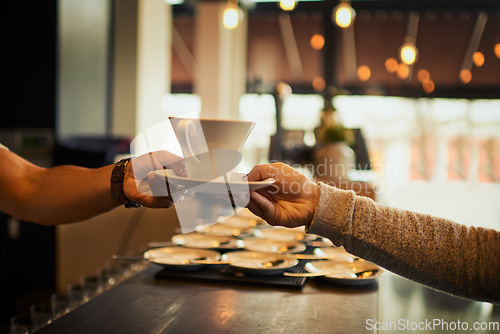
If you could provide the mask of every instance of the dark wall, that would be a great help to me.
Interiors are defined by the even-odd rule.
[[[6,41],[3,45],[4,68],[2,78],[7,85],[7,89],[2,95],[7,103],[1,114],[0,127],[38,127],[55,128],[56,82],[56,52],[57,0],[7,1],[3,3],[2,14],[5,27],[4,34]]]
[[[44,128],[50,130],[55,128],[56,85],[56,46],[57,0],[6,1],[2,3],[2,15],[4,43],[2,48],[3,58],[2,77],[4,84],[2,91],[2,101],[4,105],[0,113],[0,132],[6,133],[15,128]],[[55,231],[53,227],[45,227],[26,222],[7,221],[11,218],[0,212],[0,296],[0,324],[7,323],[12,315],[29,312],[29,307],[32,303],[49,301],[49,295],[55,291]],[[52,157],[42,157],[47,161]],[[18,147],[11,147],[15,152]],[[31,132],[23,130],[27,135]]]

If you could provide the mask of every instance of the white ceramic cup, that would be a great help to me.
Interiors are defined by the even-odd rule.
[[[234,120],[181,118],[183,117],[170,117],[171,123],[178,140],[185,159],[185,166],[187,177],[207,180],[211,180],[231,171],[236,167],[241,159],[241,150],[253,128],[255,123],[246,121]]]

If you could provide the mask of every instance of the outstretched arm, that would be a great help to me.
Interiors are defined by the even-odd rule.
[[[104,212],[121,205],[110,197],[110,177],[114,166],[111,165],[96,169],[91,169],[74,166],[59,166],[51,168],[43,168],[33,164],[12,152],[5,149],[0,149],[0,210],[17,218],[28,221],[46,225],[52,225],[80,221]],[[143,156],[133,159],[131,164],[128,164],[124,180],[123,190],[126,197],[130,200],[148,207],[169,207],[174,203],[168,193],[162,193],[159,197],[145,191],[139,192],[136,185],[142,180],[135,180],[132,164]],[[166,151],[160,157],[164,166],[171,167],[171,164],[180,158]],[[149,186],[166,181],[157,179],[154,174],[145,172]],[[154,168],[149,163],[145,168]]]

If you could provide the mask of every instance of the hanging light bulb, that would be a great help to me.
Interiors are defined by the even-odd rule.
[[[227,29],[231,30],[237,28],[239,22],[239,18],[240,14],[239,9],[236,3],[232,1],[228,1],[227,7],[226,8],[223,13],[223,26]]]
[[[280,0],[280,7],[282,10],[289,11],[293,10],[295,8],[297,1],[295,0]]]
[[[418,55],[418,51],[412,38],[407,37],[404,44],[400,47],[400,57],[403,63],[407,65],[411,65],[415,63],[417,59]]]
[[[334,8],[332,15],[332,19],[338,26],[342,28],[346,28],[350,27],[353,23],[356,13],[354,10],[347,1],[343,1],[339,3],[339,5]]]

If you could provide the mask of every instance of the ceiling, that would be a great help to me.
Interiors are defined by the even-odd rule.
[[[283,13],[275,3],[259,3],[248,10],[248,91],[260,92],[269,90],[276,81],[284,81],[290,84],[295,92],[315,93],[312,83],[315,78],[329,76],[324,70],[333,72],[333,85],[346,89],[354,94],[375,94],[405,96],[427,96],[489,98],[500,98],[500,61],[493,52],[494,44],[500,42],[500,1],[426,1],[399,0],[395,1],[351,1],[357,15],[352,31],[348,33],[324,22],[330,19],[330,14],[326,15],[325,5],[331,9],[336,4],[332,1],[300,2],[294,11],[290,12],[289,16],[300,58],[301,71],[294,69],[287,59],[287,52],[280,29],[279,14]],[[410,13],[417,13],[419,18],[417,40],[419,55],[418,61],[410,68],[411,72],[407,79],[401,79],[395,74],[389,73],[385,67],[386,58],[398,58],[398,52],[407,32]],[[483,67],[470,66],[472,80],[465,85],[460,78],[460,71],[472,40],[480,12],[486,13],[487,20],[477,42],[477,50],[484,54],[485,61]],[[196,0],[187,5],[174,6],[174,25],[190,50],[194,52],[193,48]],[[193,77],[173,50],[172,91],[191,91]],[[436,88],[430,93],[424,91],[416,74],[422,69],[428,70]],[[313,34],[321,34],[327,37],[324,49],[319,51],[313,50],[310,45],[310,39]],[[368,66],[372,74],[367,81],[360,81],[355,70],[362,65]],[[325,34],[325,29],[335,29]]]

